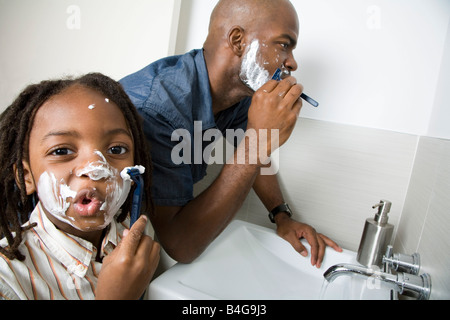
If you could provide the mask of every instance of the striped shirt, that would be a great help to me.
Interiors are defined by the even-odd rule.
[[[23,262],[16,259],[10,260],[0,253],[0,299],[13,300],[51,300],[56,299],[81,300],[95,299],[95,290],[102,263],[96,262],[97,250],[93,244],[87,241],[58,230],[45,214],[39,203],[33,211],[27,224],[37,223],[37,226],[25,232],[20,247],[20,252],[27,258]],[[108,255],[119,244],[124,229],[128,227],[128,219],[123,225],[113,221],[110,225],[104,238],[101,248],[100,257]],[[4,248],[7,244],[6,239],[2,239],[0,243]]]

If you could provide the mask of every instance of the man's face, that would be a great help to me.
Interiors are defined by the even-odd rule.
[[[280,8],[279,12],[273,14],[271,19],[258,28],[256,33],[249,35],[250,43],[247,43],[247,48],[241,65],[240,78],[246,85],[254,91],[256,91],[263,85],[270,80],[277,69],[279,68],[288,73],[295,71],[298,67],[294,57],[293,52],[297,44],[299,25],[297,15],[289,5],[283,8]]]

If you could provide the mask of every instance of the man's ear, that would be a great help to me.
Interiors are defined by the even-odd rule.
[[[246,45],[245,47],[244,38],[245,32],[243,28],[239,26],[233,26],[230,30],[228,34],[228,42],[229,46],[236,55],[240,57],[244,54]]]
[[[27,195],[30,195],[36,192],[36,187],[29,163],[27,163],[29,162],[24,160],[22,161],[23,169],[23,177],[25,182],[26,190]],[[17,166],[15,165],[14,164],[14,169],[16,182],[19,187],[20,185],[20,178]]]

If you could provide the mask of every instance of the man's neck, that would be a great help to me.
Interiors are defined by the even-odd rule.
[[[240,69],[232,66],[231,66],[226,57],[222,57],[217,54],[213,56],[204,51],[205,60],[208,70],[211,93],[213,113],[216,115],[220,112],[233,106],[245,98],[253,95],[253,92],[243,84],[238,75]]]

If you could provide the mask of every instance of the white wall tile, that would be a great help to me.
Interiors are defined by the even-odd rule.
[[[383,199],[389,200],[393,203],[389,221],[397,226],[401,214],[413,163],[417,140],[416,136],[394,132],[306,119],[301,119],[287,144],[280,149],[279,178],[286,200],[291,206],[297,219],[312,225],[319,231],[329,236],[348,249],[357,250],[365,220],[376,212],[370,207]],[[258,204],[257,197],[250,195],[249,218],[253,222],[261,223],[260,216],[264,217],[264,225],[267,217],[259,212],[265,212],[264,207]]]
[[[421,273],[426,272],[431,275],[432,283],[432,290],[431,299],[450,299],[450,276],[448,272],[450,260],[450,215],[450,141],[426,137],[421,137],[415,164],[398,234],[396,249],[409,254],[417,252],[421,255]]]
[[[439,153],[435,151],[441,148],[438,140],[429,138],[421,138],[418,145],[415,161],[414,169],[412,173],[403,211],[403,218],[401,221],[401,228],[399,228],[395,249],[409,253],[415,253],[418,247],[423,226],[430,203],[437,173],[438,175]]]
[[[390,222],[397,226],[401,214],[414,158],[417,141],[417,136],[381,130],[358,127],[301,118],[287,144],[281,147],[279,163],[279,180],[285,199],[293,209],[295,218],[311,225],[319,232],[326,234],[347,249],[357,250],[366,218],[374,216],[375,211],[371,207],[382,199],[391,200],[393,204],[390,216]],[[267,210],[252,190],[235,218],[268,227],[274,227],[267,217]],[[221,168],[220,166],[211,166],[208,171],[208,177],[196,186],[197,193],[204,189],[214,180]]]

